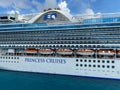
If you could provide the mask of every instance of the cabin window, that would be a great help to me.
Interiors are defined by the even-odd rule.
[[[107,63],[110,63],[110,61],[107,61]]]
[[[98,65],[98,68],[100,68],[100,65]]]
[[[0,19],[8,19],[8,17],[6,16],[2,17],[0,17]]]
[[[87,62],[87,60],[83,61],[86,62]]]
[[[88,66],[91,67],[91,65]]]
[[[112,63],[115,63],[113,60]]]
[[[112,66],[112,68],[115,68],[115,66]]]
[[[105,65],[102,65],[103,68],[105,68]]]
[[[103,63],[105,63],[104,59],[102,62]]]
[[[76,62],[78,62],[78,59],[76,59]]]
[[[10,19],[15,20],[15,18],[14,17],[10,17]]]
[[[94,64],[96,61],[97,60],[93,60]]]
[[[78,64],[75,65],[78,66]]]
[[[83,65],[84,64],[80,64],[81,68]]]
[[[96,65],[93,65],[93,67],[96,67]]]
[[[87,64],[83,65],[86,67],[87,67]]]
[[[111,67],[109,66],[108,64],[107,68]]]
[[[81,58],[80,62],[84,61],[82,60]]]
[[[91,60],[88,61],[91,62]]]

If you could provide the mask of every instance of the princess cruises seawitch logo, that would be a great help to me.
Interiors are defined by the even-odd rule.
[[[49,58],[25,58],[25,62],[29,62],[42,63],[53,63],[56,64],[54,63],[59,64],[66,64],[66,60],[65,59],[61,59]]]
[[[53,14],[45,14],[44,16],[44,20],[55,20],[57,16],[57,14],[55,13],[51,13]]]

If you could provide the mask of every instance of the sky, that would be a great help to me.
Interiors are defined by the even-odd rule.
[[[12,11],[17,11],[22,14],[39,13],[43,11],[44,9],[53,8],[59,7],[68,12],[74,15],[77,14],[88,14],[105,13],[116,13],[120,12],[120,0],[0,0],[0,14],[4,14],[14,12]]]

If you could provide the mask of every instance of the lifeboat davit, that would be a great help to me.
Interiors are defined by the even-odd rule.
[[[41,54],[53,54],[53,50],[49,49],[39,49],[38,53],[39,52]]]
[[[37,49],[26,49],[26,51],[25,49],[26,53],[37,53]]]
[[[98,50],[98,55],[114,55],[116,53],[114,52],[116,51],[107,49],[105,50]]]
[[[63,55],[70,55],[74,52],[72,50],[68,49],[60,49],[56,50],[57,53]]]
[[[95,51],[94,53],[94,50],[90,49],[78,49],[76,52],[76,54],[83,55],[94,55]]]

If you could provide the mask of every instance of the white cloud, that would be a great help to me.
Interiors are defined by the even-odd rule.
[[[34,9],[33,7],[31,11],[34,12],[39,12],[43,10],[43,4],[37,1],[33,0],[32,0],[32,4],[34,7]]]
[[[14,0],[13,5],[14,9],[19,9],[17,10],[26,9],[32,9],[32,7],[29,0]]]
[[[12,11],[8,11],[7,14],[13,14],[13,15],[17,13],[17,14],[21,14],[20,13],[19,11],[10,10]]]
[[[59,7],[57,5],[57,1],[55,0],[45,0],[45,2],[43,3],[41,3],[36,0],[32,0],[32,5],[35,7],[31,10],[34,12],[38,11],[39,12],[44,11],[42,10],[50,8],[54,8]]]
[[[60,2],[58,5],[62,11],[70,13],[70,9],[66,6],[68,5],[66,1],[62,1],[64,2]]]
[[[28,6],[29,0],[0,0],[0,7],[5,8],[9,7],[16,8],[25,9],[26,8],[27,9],[31,7],[29,4]]]
[[[32,8],[32,6],[30,0],[0,0],[0,7],[3,8],[10,10],[10,9],[17,10],[21,11],[22,9],[27,10],[29,9],[30,11]]]
[[[18,11],[22,12],[24,10],[29,10],[29,12],[41,12],[43,9],[54,8],[58,7],[58,3],[57,0],[46,0],[43,2],[41,2],[37,0],[0,0],[0,7],[4,8],[8,10],[10,9],[8,8],[15,10],[13,11]],[[59,5],[63,11],[64,9],[65,13],[66,11],[69,12],[70,12],[69,8],[67,8],[67,4],[66,1],[62,1],[64,2],[59,3]]]
[[[91,8],[87,8],[85,12],[85,14],[90,15],[94,15],[95,14],[93,10]]]
[[[0,7],[5,8],[10,6],[11,5],[11,1],[10,3],[11,0],[0,0]]]
[[[18,11],[22,12],[26,10],[26,13],[31,12],[37,13],[38,12],[42,12],[44,8],[45,9],[59,7],[65,12],[69,13],[71,12],[67,5],[74,7],[74,9],[75,9],[80,12],[77,13],[85,13],[89,14],[87,13],[93,14],[94,12],[91,8],[91,6],[89,2],[88,4],[88,1],[85,0],[60,0],[58,1],[62,1],[60,3],[56,2],[59,0],[48,0],[44,0],[44,2],[41,2],[41,0],[0,0],[0,7],[4,8],[4,9],[8,10],[12,11],[10,10]],[[90,2],[94,2],[97,0],[89,0],[89,1]]]
[[[57,5],[57,1],[55,0],[45,0],[44,7],[44,9],[49,8],[54,8],[59,7]]]

